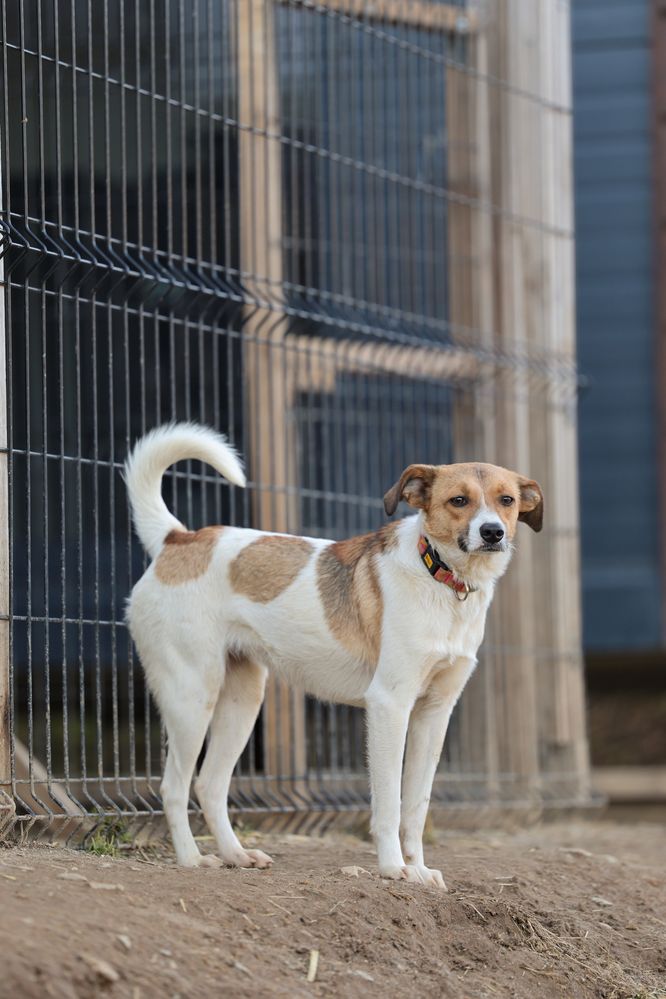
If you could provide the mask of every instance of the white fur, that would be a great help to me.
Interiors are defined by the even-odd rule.
[[[317,557],[332,542],[310,539],[314,549],[305,568],[277,598],[267,603],[255,602],[233,591],[227,568],[236,555],[262,533],[238,528],[224,528],[207,572],[196,580],[175,586],[163,585],[151,565],[133,590],[128,607],[129,626],[168,732],[169,748],[162,789],[165,809],[179,863],[191,866],[204,862],[188,826],[187,807],[190,781],[207,729],[211,727],[211,740],[196,790],[223,862],[244,866],[265,866],[271,860],[259,851],[245,851],[233,832],[227,814],[227,796],[233,768],[251,732],[262,701],[266,671],[271,669],[306,692],[329,701],[366,707],[368,720],[368,748],[374,832],[381,875],[445,887],[441,874],[425,867],[421,842],[431,787],[451,713],[474,666],[495,584],[508,565],[510,552],[473,556],[453,546],[437,545],[441,555],[460,577],[477,589],[463,603],[450,588],[432,579],[420,560],[417,545],[423,526],[421,512],[398,523],[396,545],[376,557],[383,600],[381,651],[375,672],[352,657],[330,632],[316,586]],[[161,500],[158,478],[171,461],[188,457],[206,459],[232,481],[244,482],[238,461],[220,436],[191,426],[162,427],[137,444],[128,465],[127,480],[138,533],[152,554],[157,554],[167,532],[178,525]],[[241,653],[250,661],[241,667],[228,664],[229,653]]]
[[[125,478],[132,508],[135,530],[147,552],[154,558],[158,554],[169,531],[183,526],[168,510],[161,496],[161,482],[165,469],[178,461],[188,459],[200,460],[212,466],[231,483],[244,487],[246,482],[239,458],[223,436],[210,429],[190,423],[168,424],[151,431],[136,444],[125,464]]]
[[[481,527],[488,524],[505,530],[505,526],[493,510],[483,504],[469,524],[467,539],[468,552],[474,552],[483,547],[485,542],[480,533]],[[500,550],[505,551],[507,547],[506,532],[500,544]]]

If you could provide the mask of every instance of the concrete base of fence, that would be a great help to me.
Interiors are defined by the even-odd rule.
[[[595,768],[592,773],[593,786],[612,802],[633,802],[637,803],[650,802],[666,802],[666,766],[611,766]]]
[[[41,815],[54,813],[75,816],[85,815],[85,810],[68,791],[64,783],[50,779],[45,767],[33,756],[31,760],[28,748],[19,740],[15,740],[14,753],[15,779],[24,785],[25,790],[20,794],[24,805],[37,815]]]
[[[0,791],[0,841],[37,840],[81,847],[98,829],[106,827],[122,832],[123,849],[168,842],[168,833],[164,815],[159,811],[129,814],[118,809],[100,810],[99,814],[63,812],[16,814],[14,799]],[[606,804],[606,799],[597,794],[585,800],[558,798],[548,802],[518,801],[489,804],[471,800],[433,804],[429,812],[425,839],[435,841],[440,833],[457,830],[501,829],[507,831],[533,825],[540,821],[588,817]],[[233,823],[245,830],[282,835],[319,836],[329,833],[344,833],[370,841],[370,806],[360,804],[346,809],[318,808],[307,809],[287,808],[283,811],[262,810],[244,811],[230,809]],[[202,814],[198,809],[190,808],[190,822],[195,838],[213,843]]]

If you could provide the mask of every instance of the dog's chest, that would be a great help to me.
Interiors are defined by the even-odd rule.
[[[429,661],[475,656],[483,639],[489,596],[482,592],[470,593],[464,601],[458,599],[455,593],[443,584],[439,584],[439,589],[434,592],[430,589],[423,596],[423,591],[414,599],[403,602],[401,615],[393,619],[401,622],[405,630],[409,633],[410,643],[420,648]]]

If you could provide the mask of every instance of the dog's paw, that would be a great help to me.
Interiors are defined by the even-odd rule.
[[[436,869],[431,869],[421,865],[418,869],[424,884],[433,887],[439,888],[440,890],[447,891],[447,888],[441,872]]]
[[[404,880],[408,882],[436,887],[446,891],[446,886],[440,871],[431,869],[424,866],[408,865],[389,867],[380,868],[380,876],[387,879],[396,880]]]
[[[266,869],[271,867],[273,863],[272,858],[261,850],[256,849],[242,850],[242,855],[237,862],[237,866],[244,868]]]
[[[261,850],[253,849],[244,850],[241,846],[228,851],[223,854],[223,861],[227,866],[248,869],[265,869],[271,867],[273,862],[272,858]]]
[[[228,856],[220,857],[214,854],[200,855],[197,860],[186,865],[192,867],[213,868],[234,867],[262,869],[269,868],[273,863],[272,858],[260,850],[247,850],[241,849]]]

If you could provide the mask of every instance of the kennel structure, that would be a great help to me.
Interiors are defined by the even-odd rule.
[[[220,522],[337,539],[375,529],[385,520],[381,497],[408,463],[483,459],[516,468],[542,482],[547,523],[541,536],[521,528],[518,552],[495,600],[480,664],[454,715],[435,790],[436,803],[455,810],[586,804],[590,794],[583,693],[579,596],[569,8],[567,0],[489,0],[485,3],[379,0],[154,0],[149,4],[79,0],[2,0],[1,214],[2,264],[0,451],[0,785],[4,831],[85,833],[104,820],[159,820],[164,738],[124,624],[124,600],[146,562],[131,528],[120,468],[133,440],[159,422],[193,418],[225,431],[246,457],[248,490],[229,488],[208,468],[184,462],[165,476],[165,498],[189,528]],[[238,767],[231,800],[236,811],[286,823],[315,823],[367,809],[363,719],[358,710],[316,703],[272,680],[260,720]]]

